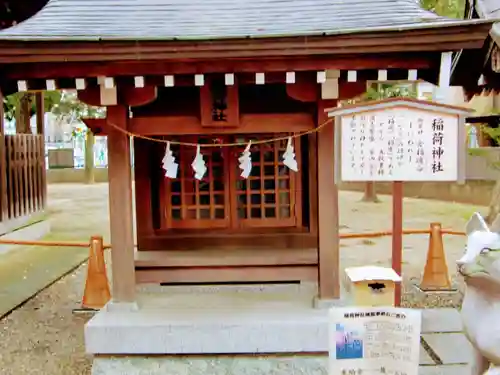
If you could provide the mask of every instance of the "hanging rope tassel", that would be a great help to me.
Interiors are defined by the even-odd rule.
[[[197,150],[196,155],[191,165],[193,170],[195,174],[194,175],[195,179],[200,180],[201,180],[207,171],[207,169],[202,153],[201,155],[200,145],[197,145]]]
[[[178,173],[178,165],[175,161],[175,158],[170,148],[170,142],[167,141],[167,144],[164,159],[163,157],[162,163],[163,168],[165,171],[165,176],[169,178],[176,178]]]
[[[252,168],[251,152],[250,151],[251,145],[251,141],[250,141],[241,155],[238,160],[240,164],[239,163],[239,167],[242,171],[240,175],[242,177],[246,179],[250,176]]]
[[[292,139],[293,138],[289,136],[287,144],[286,149],[283,155],[283,161],[284,165],[288,167],[291,170],[298,172],[298,164],[295,158],[295,154]]]

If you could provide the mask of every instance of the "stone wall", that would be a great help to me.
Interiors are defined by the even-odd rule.
[[[85,183],[85,169],[61,168],[58,169],[51,169],[47,170],[47,181],[50,185],[50,183]],[[102,183],[108,181],[108,172],[107,168],[95,168],[94,173],[96,183]]]
[[[480,205],[488,205],[491,195],[492,189],[496,180],[500,178],[500,148],[485,147],[478,149],[472,149],[466,158],[466,183],[462,184],[443,182],[427,182],[423,183],[419,182],[409,182],[404,184],[404,192],[406,197],[432,199]],[[339,185],[340,190],[359,191],[364,191],[365,183],[351,183],[344,182]],[[376,192],[379,194],[391,194],[392,187],[390,183],[382,183],[376,183]]]
[[[482,148],[471,149],[466,157],[466,180],[478,180],[493,181],[500,178],[500,148],[494,147],[480,147]]]
[[[443,182],[427,182],[423,183],[417,182],[409,182],[404,184],[404,193],[405,197],[432,199],[487,206],[491,196],[491,192],[494,185],[495,181],[474,180],[468,180],[465,184],[461,185],[462,184]],[[364,191],[365,183],[348,183],[344,182],[339,185],[340,190],[359,191]],[[390,183],[381,183],[375,183],[377,194],[391,194],[392,188]]]

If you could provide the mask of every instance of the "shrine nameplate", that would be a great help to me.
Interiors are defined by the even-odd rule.
[[[465,144],[465,130],[461,115],[468,113],[465,109],[427,102],[400,99],[400,101],[383,101],[370,105],[370,103],[356,107],[334,109],[329,113],[336,116],[337,165],[340,166],[340,180],[345,181],[457,181],[463,178],[463,167],[466,149]]]
[[[205,85],[200,88],[200,99],[201,121],[202,126],[207,127],[235,127],[239,126],[239,102],[237,80],[231,85],[226,85],[223,76],[207,76]]]

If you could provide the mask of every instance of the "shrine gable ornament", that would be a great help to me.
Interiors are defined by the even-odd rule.
[[[328,109],[328,117],[335,117],[336,130],[335,135],[336,139],[337,181],[464,181],[464,168],[466,152],[466,139],[464,117],[472,111],[466,108],[407,98],[393,98]]]

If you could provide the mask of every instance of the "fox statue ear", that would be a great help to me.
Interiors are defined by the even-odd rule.
[[[471,217],[466,225],[466,234],[469,235],[475,231],[490,232],[490,229],[487,224],[483,218],[480,214],[476,212]],[[500,229],[500,220],[498,224],[499,226]],[[495,222],[498,220],[498,216],[495,221]]]
[[[490,231],[497,233],[500,233],[500,213],[495,219],[491,225],[490,226]]]

